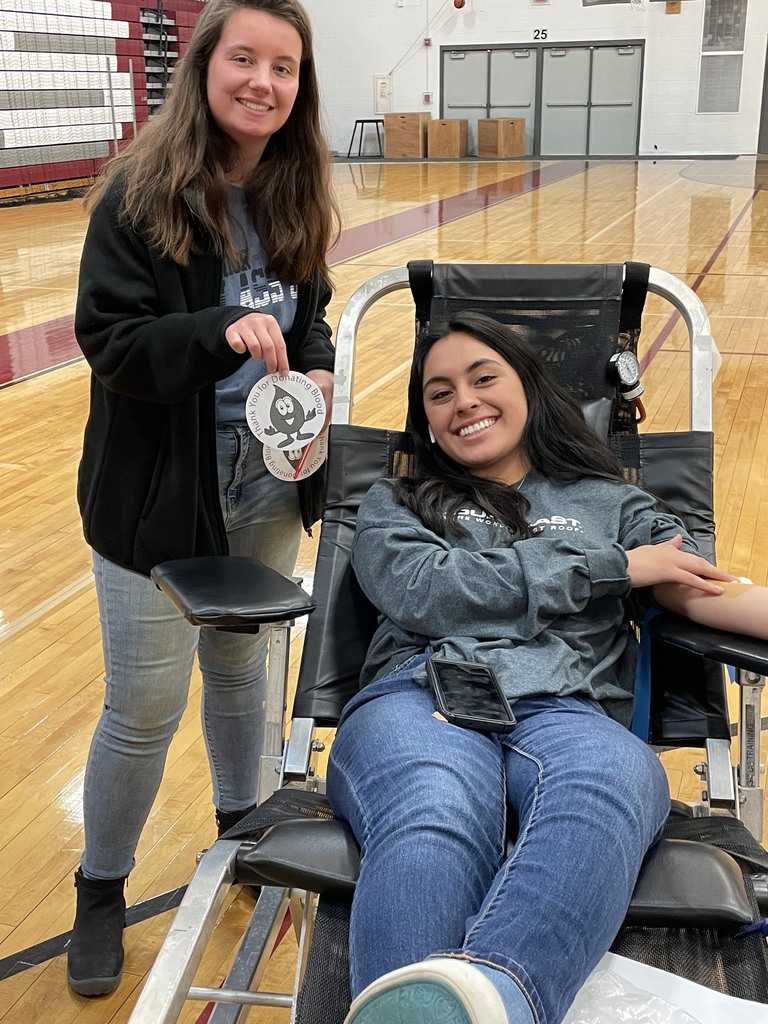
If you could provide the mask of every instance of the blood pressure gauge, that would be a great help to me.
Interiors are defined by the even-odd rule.
[[[610,359],[608,365],[608,373],[611,380],[615,383],[626,400],[634,400],[643,394],[644,389],[640,381],[640,365],[636,355],[630,350],[624,350],[614,354]]]

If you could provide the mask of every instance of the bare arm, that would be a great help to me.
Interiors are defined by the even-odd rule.
[[[685,585],[675,584],[660,584],[653,588],[654,597],[663,607],[704,625],[727,630],[768,640],[768,587],[758,586],[736,582],[724,582],[721,594],[709,594]]]
[[[735,576],[713,566],[701,557],[680,550],[681,536],[671,540],[655,545],[646,545],[627,551],[628,572],[633,587],[652,586],[654,598],[662,607],[702,624],[768,640],[768,588],[740,582]]]

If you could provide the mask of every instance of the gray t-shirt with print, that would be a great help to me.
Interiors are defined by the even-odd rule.
[[[267,272],[267,256],[247,209],[244,189],[229,185],[230,212],[234,237],[247,253],[245,268],[224,275],[222,280],[221,305],[242,305],[245,314],[248,310],[270,314],[276,319],[284,336],[291,328],[296,314],[298,286],[274,279]],[[237,372],[217,384],[216,393],[217,419],[219,423],[243,423],[245,419],[245,404],[252,387],[266,372],[264,361],[248,359]]]

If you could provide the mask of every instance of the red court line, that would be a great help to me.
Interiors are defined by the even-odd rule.
[[[338,243],[330,252],[331,264],[335,265],[439,226],[481,211],[497,204],[582,173],[589,165],[584,161],[566,161],[514,175],[509,178],[426,204],[344,231]]]
[[[504,180],[474,189],[346,230],[329,255],[332,266],[440,225],[454,221],[500,203],[583,172],[589,165],[584,161],[565,161],[515,175]],[[0,336],[0,386],[40,372],[81,356],[73,332],[73,316],[71,315]]]
[[[693,291],[697,292],[707,275],[754,201],[755,197],[761,189],[755,187],[751,196],[737,216],[707,261],[691,287]],[[667,322],[658,334],[641,360],[641,372],[644,371],[664,344],[675,326],[681,320],[681,315],[676,309],[670,316]]]
[[[0,385],[26,377],[81,356],[81,352],[74,338],[73,326],[74,316],[69,315],[57,319],[0,336]]]

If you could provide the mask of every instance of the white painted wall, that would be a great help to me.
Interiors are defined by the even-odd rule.
[[[725,114],[696,114],[704,0],[683,0],[681,14],[666,14],[664,2],[645,1],[645,10],[636,12],[628,3],[583,7],[580,0],[550,0],[549,6],[533,5],[532,0],[467,0],[463,10],[455,10],[452,0],[303,0],[313,20],[328,134],[333,149],[346,154],[355,119],[374,116],[374,75],[393,74],[393,110],[398,112],[427,110],[439,117],[440,46],[533,42],[534,29],[547,29],[547,43],[635,40],[646,42],[640,140],[640,154],[748,154],[756,152],[768,32],[768,0],[749,0],[740,112]],[[423,104],[423,93],[433,92],[433,104]],[[424,47],[423,38],[432,38],[432,47]]]

